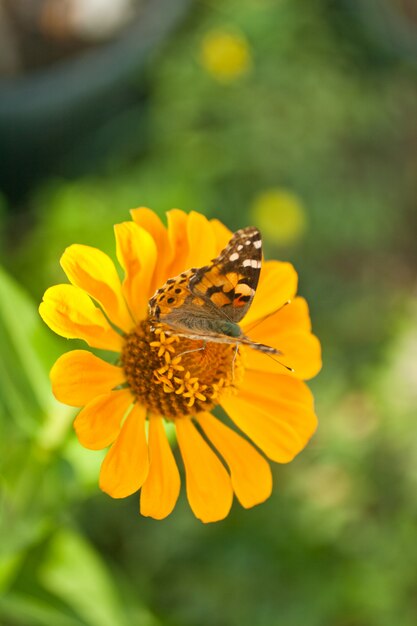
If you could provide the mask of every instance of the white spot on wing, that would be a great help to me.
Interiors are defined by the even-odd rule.
[[[236,251],[235,253],[231,254],[229,258],[230,261],[233,262],[239,259],[239,255]]]
[[[262,244],[262,241],[260,240],[258,240],[253,242],[254,247],[258,249],[261,248]]]

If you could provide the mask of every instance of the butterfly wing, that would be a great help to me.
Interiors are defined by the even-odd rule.
[[[262,244],[261,235],[258,229],[254,227],[248,227],[237,231],[222,252],[209,264],[196,270],[189,280],[189,290],[196,296],[211,304],[210,309],[217,312],[218,316],[237,323],[245,316],[253,300],[259,279],[262,259]]]
[[[223,251],[206,266],[199,268],[192,268],[169,280],[156,292],[149,302],[149,311],[151,319],[165,323],[180,335],[193,339],[203,338],[207,340],[230,343],[244,343],[258,350],[272,352],[272,348],[251,341],[243,335],[238,324],[248,310],[254,297],[260,274],[262,255],[262,245],[260,231],[252,226],[237,231]]]
[[[191,294],[189,288],[189,280],[196,270],[195,267],[185,271],[179,275],[168,279],[164,285],[158,289],[149,301],[149,314],[151,319],[161,319],[166,318],[171,314],[173,310],[182,310],[185,306],[189,307],[188,303],[191,298]]]

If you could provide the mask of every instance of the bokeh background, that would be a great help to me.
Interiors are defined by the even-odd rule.
[[[353,626],[414,626],[417,622],[417,433],[416,418],[417,384],[417,12],[414,0],[83,0],[1,0],[0,7],[0,622],[1,626]],[[232,229],[255,223],[262,229],[267,257],[292,261],[300,274],[300,293],[309,299],[314,330],[323,342],[324,370],[312,384],[321,426],[307,449],[290,466],[274,466],[274,493],[267,503],[246,512],[236,502],[227,520],[206,526],[193,518],[183,493],[173,515],[161,522],[139,517],[137,496],[116,502],[98,490],[97,480],[102,454],[80,448],[71,429],[73,411],[53,401],[47,373],[55,358],[70,346],[42,325],[36,310],[45,288],[64,279],[58,260],[65,247],[75,242],[98,246],[114,257],[112,224],[128,219],[129,208],[148,205],[162,215],[170,208],[195,209],[225,222]]]

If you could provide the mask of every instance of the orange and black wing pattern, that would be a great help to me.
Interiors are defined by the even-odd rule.
[[[237,231],[223,251],[209,264],[194,271],[189,280],[189,290],[196,296],[211,304],[211,309],[218,309],[218,313],[233,322],[238,323],[246,314],[252,302],[258,284],[262,259],[262,242],[259,230],[254,227],[248,227]]]

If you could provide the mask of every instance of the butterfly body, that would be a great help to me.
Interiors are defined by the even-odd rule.
[[[241,330],[239,323],[250,307],[258,284],[262,258],[262,242],[259,230],[253,227],[248,227],[237,231],[222,252],[207,265],[200,268],[192,268],[167,281],[154,295],[149,302],[150,319],[167,325],[175,334],[192,339],[223,343],[248,345],[254,349],[272,354],[280,354],[277,349],[250,340]]]

